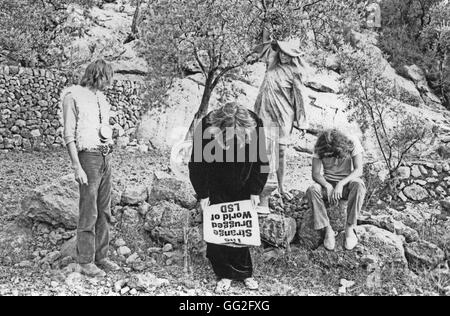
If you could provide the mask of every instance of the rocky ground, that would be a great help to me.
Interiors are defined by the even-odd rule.
[[[145,153],[121,151],[114,156],[115,192],[125,192],[115,197],[112,258],[123,266],[123,271],[109,275],[105,280],[87,279],[79,274],[70,256],[74,234],[73,219],[68,211],[62,218],[51,220],[60,222],[56,227],[42,221],[42,214],[35,212],[30,217],[19,202],[37,198],[32,190],[46,185],[70,172],[65,150],[51,152],[27,153],[10,153],[0,157],[1,180],[0,185],[0,235],[2,256],[0,270],[0,295],[214,295],[215,276],[202,252],[201,243],[193,237],[191,246],[191,261],[188,273],[184,269],[183,246],[180,242],[180,227],[175,223],[183,213],[194,214],[195,210],[188,188],[171,178],[166,154],[155,152]],[[441,239],[450,228],[446,219],[428,216],[414,229],[398,228],[398,222],[381,221],[387,208],[369,212],[375,217],[369,217],[360,229],[361,246],[350,254],[338,248],[335,253],[328,253],[321,248],[311,247],[310,240],[317,243],[317,239],[299,239],[305,231],[301,224],[307,213],[302,192],[308,184],[309,157],[293,153],[290,163],[289,181],[296,197],[293,201],[283,203],[274,197],[272,204],[277,213],[291,218],[300,224],[298,234],[295,227],[289,238],[296,236],[289,251],[268,245],[252,250],[256,277],[261,281],[261,290],[255,293],[247,292],[242,284],[235,284],[230,295],[432,295],[449,294],[450,273],[445,261],[447,253],[424,240],[433,242],[444,250],[448,242]],[[276,243],[280,239],[277,217],[263,222],[265,238]],[[401,212],[410,219],[414,214],[431,214],[438,206],[421,205],[420,212],[409,207]],[[405,238],[408,232],[414,237],[403,247]],[[178,186],[176,193],[165,190],[170,186]],[[32,222],[16,224],[18,217]],[[69,184],[66,191],[59,191],[62,197],[71,191]]]

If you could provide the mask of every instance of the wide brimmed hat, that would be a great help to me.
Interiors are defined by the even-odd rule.
[[[302,53],[300,49],[300,45],[299,41],[295,40],[290,40],[292,41],[277,41],[277,44],[282,52],[289,56],[294,57],[300,57]]]

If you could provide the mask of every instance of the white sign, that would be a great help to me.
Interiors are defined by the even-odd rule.
[[[243,246],[261,246],[260,230],[258,216],[257,212],[254,208],[251,201],[243,201],[239,202],[229,203],[209,206],[205,211],[204,216],[204,240],[208,243],[221,245],[232,244]]]

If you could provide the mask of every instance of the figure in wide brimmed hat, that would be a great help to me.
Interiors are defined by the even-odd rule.
[[[308,127],[306,105],[303,100],[302,93],[303,88],[300,70],[300,59],[301,53],[299,40],[291,40],[289,41],[283,41],[267,42],[260,46],[258,50],[262,59],[267,63],[267,72],[259,93],[255,106],[255,112],[260,116],[264,123],[266,130],[267,143],[271,157],[271,162],[272,174],[267,187],[261,198],[261,207],[268,207],[268,200],[272,192],[278,187],[280,194],[288,199],[292,198],[286,190],[284,181],[286,169],[286,149],[290,142],[290,138],[295,127],[301,130],[306,130]],[[275,179],[275,173],[278,180]]]

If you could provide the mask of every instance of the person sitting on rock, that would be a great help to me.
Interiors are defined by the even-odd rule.
[[[213,205],[251,200],[256,210],[260,202],[259,196],[264,188],[268,179],[269,165],[266,149],[263,124],[256,114],[235,103],[229,103],[218,110],[212,112],[204,118],[195,131],[192,155],[189,165],[190,177],[193,186],[200,201],[201,209],[203,213],[211,203]],[[216,290],[219,295],[230,289],[232,281],[243,281],[248,289],[256,291],[259,287],[258,283],[253,277],[253,266],[249,248],[237,245],[219,245],[207,243],[207,256],[219,281]]]
[[[318,139],[313,158],[312,176],[316,184],[310,187],[307,192],[308,201],[314,215],[314,230],[325,230],[325,236],[324,245],[327,250],[333,251],[336,246],[336,235],[330,223],[325,202],[329,204],[337,204],[342,200],[348,200],[346,236],[345,241],[345,249],[352,250],[358,245],[358,238],[355,229],[357,225],[357,220],[362,209],[366,193],[366,188],[362,179],[363,173],[363,158],[364,150],[361,143],[357,138],[349,137],[336,129],[323,132]]]
[[[113,70],[111,65],[102,60],[98,60],[88,66],[80,84],[65,89],[62,94],[62,100],[64,132],[64,138],[71,160],[76,179],[79,184],[80,195],[79,212],[79,219],[77,233],[77,260],[83,274],[92,277],[102,277],[106,275],[105,271],[116,271],[120,269],[116,264],[107,259],[110,239],[111,202],[112,180],[111,156],[112,144],[112,130],[109,125],[110,105],[102,92],[112,83]]]

